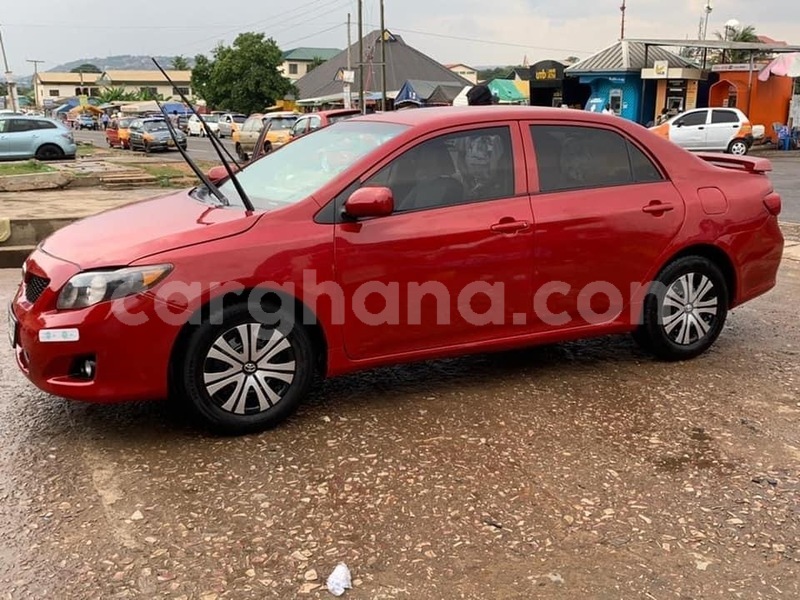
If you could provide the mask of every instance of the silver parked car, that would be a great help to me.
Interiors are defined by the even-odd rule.
[[[58,121],[46,118],[17,115],[1,114],[0,119],[0,160],[10,160],[35,158],[39,160],[56,160],[75,157],[77,148],[72,131]]]

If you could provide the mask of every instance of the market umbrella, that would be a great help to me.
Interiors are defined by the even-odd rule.
[[[784,54],[775,59],[761,71],[758,77],[760,81],[767,81],[771,75],[791,77],[800,77],[800,52]]]

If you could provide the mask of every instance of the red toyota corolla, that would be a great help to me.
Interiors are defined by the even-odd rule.
[[[728,310],[773,288],[784,245],[777,219],[782,204],[765,174],[770,162],[756,158],[692,154],[623,119],[569,110],[495,106],[402,111],[346,120],[304,137],[245,167],[236,179],[126,206],[69,225],[43,242],[25,263],[22,283],[10,309],[12,342],[20,368],[41,390],[71,399],[105,402],[184,397],[211,426],[231,432],[248,432],[276,424],[294,410],[319,376],[331,376],[381,365],[628,332],[661,359],[693,358],[710,347],[723,329]]]

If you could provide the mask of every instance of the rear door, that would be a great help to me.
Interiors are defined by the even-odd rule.
[[[645,148],[616,129],[596,124],[529,123],[525,141],[535,160],[529,162],[535,233],[534,311],[540,332],[605,324],[627,317],[632,296],[645,281],[678,232],[684,220],[685,208],[681,196]]]
[[[686,149],[693,150],[701,150],[706,149],[707,122],[709,117],[709,111],[705,109],[699,109],[701,110],[689,111],[674,121],[670,126],[669,137],[673,142]]]
[[[107,127],[105,133],[107,141],[110,146],[116,146],[120,144],[119,137],[118,121],[112,120]]]
[[[711,112],[711,122],[707,127],[707,149],[723,151],[727,149],[731,141],[740,136],[742,125],[740,118],[736,111],[725,109],[713,109]]]

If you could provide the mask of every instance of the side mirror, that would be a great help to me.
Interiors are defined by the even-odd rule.
[[[219,165],[212,168],[207,172],[207,176],[211,182],[215,184],[215,185],[228,177],[227,171],[223,165]],[[236,165],[231,164],[231,169],[234,173],[239,170]]]
[[[357,219],[362,218],[390,216],[394,210],[393,192],[388,188],[384,187],[365,187],[355,191],[346,201],[344,207],[344,214],[349,217]]]

